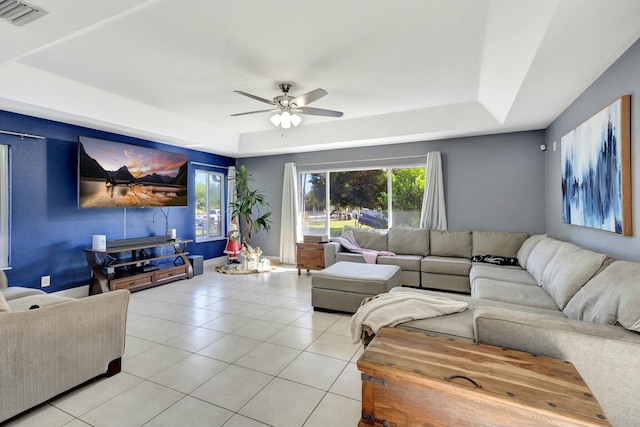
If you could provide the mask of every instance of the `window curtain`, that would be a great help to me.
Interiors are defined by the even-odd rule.
[[[9,267],[9,157],[9,147],[6,145],[0,145],[0,269]]]
[[[442,168],[441,153],[434,151],[427,154],[424,191],[420,222],[420,227],[429,229],[440,230],[447,230],[447,226],[445,202]]]
[[[296,264],[296,244],[300,239],[299,233],[301,228],[299,223],[298,208],[298,185],[296,164],[291,162],[285,163],[284,172],[282,199],[281,223],[280,238],[280,262],[288,264]]]
[[[233,166],[229,166],[228,169],[227,180],[228,184],[227,195],[228,193],[227,200],[227,215],[226,213],[227,220],[227,230],[230,227],[232,219],[232,213],[233,209],[231,208],[231,204],[235,203],[236,199],[235,183],[236,173],[236,168]]]

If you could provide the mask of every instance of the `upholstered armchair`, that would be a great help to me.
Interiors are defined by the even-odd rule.
[[[47,294],[37,289],[22,288],[8,286],[5,274],[0,271],[0,359],[0,389],[3,397],[0,401],[0,423],[93,378],[103,375],[110,376],[120,372],[125,343],[126,319],[129,297],[129,291],[123,290],[77,299]]]

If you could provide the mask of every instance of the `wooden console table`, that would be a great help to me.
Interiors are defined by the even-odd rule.
[[[186,244],[193,240],[179,239],[171,240],[165,236],[155,237],[117,240],[107,242],[107,250],[84,249],[87,262],[93,273],[89,291],[89,295],[107,292],[111,290],[124,289],[135,291],[171,282],[177,280],[193,277],[193,269],[187,257]],[[172,247],[173,251],[168,254],[155,254],[155,249],[164,247]],[[156,261],[172,259],[172,262],[159,263]]]
[[[608,426],[604,413],[593,395],[572,364],[553,358],[532,355],[528,353],[479,344],[395,328],[382,328],[371,342],[357,363],[362,375],[362,417],[358,426],[457,426]]]

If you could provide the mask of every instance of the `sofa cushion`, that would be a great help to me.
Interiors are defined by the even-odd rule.
[[[472,283],[479,278],[487,278],[489,279],[520,284],[537,286],[537,282],[533,278],[527,271],[519,268],[504,266],[506,267],[480,264],[474,264],[471,268],[470,275],[470,282]]]
[[[9,306],[2,293],[1,291],[0,294],[0,312],[7,312],[11,311]]]
[[[525,269],[527,268],[527,261],[529,257],[531,252],[540,241],[549,236],[545,234],[538,234],[531,236],[524,241],[518,251],[516,256],[518,259],[520,266]]]
[[[452,231],[430,230],[430,255],[444,257],[453,257],[470,258],[472,250],[472,231]]]
[[[471,262],[468,258],[447,257],[429,256],[423,258],[421,262],[421,271],[428,273],[435,273],[462,276],[468,276],[471,268]]]
[[[11,307],[11,311],[21,311],[28,310],[34,305],[40,308],[75,300],[74,298],[65,297],[56,295],[51,295],[44,293],[45,294],[32,295],[8,301],[9,306]]]
[[[558,307],[562,310],[568,302],[578,291],[601,267],[607,255],[602,254],[582,248],[570,243],[564,242],[550,261],[544,271],[541,286],[549,293],[556,303]]]
[[[518,284],[483,278],[478,278],[473,283],[471,289],[471,296],[474,298],[496,301],[522,306],[533,307],[548,310],[558,310],[556,303],[544,289],[538,286],[534,286]]]
[[[425,256],[429,255],[430,241],[430,230],[422,228],[394,227],[390,227],[388,234],[388,250],[399,255],[420,255]]]
[[[529,256],[526,263],[526,269],[540,286],[542,283],[544,270],[550,261],[562,244],[562,242],[549,237],[546,237],[541,239],[539,243],[534,247]]]
[[[470,285],[468,276],[460,276],[456,275],[435,273],[421,272],[420,277],[420,288],[427,289],[432,289],[446,291],[450,291],[467,294],[470,294]]]
[[[505,232],[483,231],[472,231],[472,255],[490,255],[506,257],[517,257],[517,254],[524,241],[528,238],[528,233],[524,232]]]
[[[350,230],[352,231],[356,241],[360,247],[370,249],[381,251],[388,251],[388,238],[386,230],[364,229],[351,226],[344,226],[343,232]]]
[[[564,310],[566,316],[573,319],[604,324],[619,324],[628,329],[640,332],[640,263],[625,261],[614,261],[612,264],[596,275],[583,286],[567,304]]]
[[[547,310],[530,307],[517,306],[495,301],[474,299],[466,295],[455,294],[451,293],[399,287],[400,288],[394,288],[389,292],[412,292],[448,298],[457,301],[462,301],[468,304],[468,309],[462,312],[433,318],[416,320],[401,323],[398,327],[410,330],[424,331],[432,333],[470,340],[474,340],[475,335],[474,331],[473,312],[475,308],[485,306],[496,307],[547,315],[565,317],[558,309],[552,310]]]
[[[422,256],[416,255],[398,255],[394,256],[379,256],[377,259],[377,264],[395,265],[400,267],[404,271],[413,271],[418,272],[420,271]]]
[[[45,292],[39,289],[23,287],[15,286],[11,286],[6,288],[2,289],[3,297],[8,301],[19,298],[21,298],[32,295],[39,295],[46,294]]]
[[[343,252],[337,252],[335,260],[336,262],[343,261],[358,263],[365,263],[365,261],[363,255],[359,253]]]

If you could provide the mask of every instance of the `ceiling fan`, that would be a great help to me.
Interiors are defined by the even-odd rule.
[[[276,126],[280,126],[284,128],[288,128],[292,125],[297,126],[301,121],[299,114],[333,117],[343,117],[343,112],[331,110],[309,107],[307,105],[327,95],[327,91],[320,88],[296,97],[289,95],[288,93],[292,86],[290,83],[282,83],[278,85],[283,94],[275,97],[271,100],[260,97],[241,91],[236,90],[234,92],[248,97],[273,106],[273,108],[242,113],[231,114],[231,116],[239,116],[267,112],[275,113],[271,118],[271,122]]]

